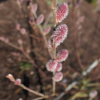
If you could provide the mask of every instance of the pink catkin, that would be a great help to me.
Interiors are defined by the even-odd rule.
[[[11,81],[14,82],[15,80],[12,74],[9,74],[5,77],[7,78]]]
[[[35,13],[37,11],[38,5],[36,3],[32,5],[32,12]]]
[[[24,42],[20,39],[18,39],[18,42],[21,46],[23,43]]]
[[[63,73],[61,72],[59,72],[55,74],[53,78],[54,81],[57,82],[61,81],[63,77]]]
[[[15,85],[19,85],[21,83],[21,79],[16,79],[15,81]]]
[[[61,23],[63,19],[64,21],[64,17],[65,19],[68,14],[68,7],[67,3],[64,3],[60,5],[57,10],[56,15],[56,21],[60,23],[60,21]]]
[[[44,34],[47,35],[50,31],[51,30],[50,26],[47,26],[45,30],[44,29]]]
[[[55,71],[56,72],[60,72],[62,69],[62,64],[60,63],[58,63],[56,68]]]
[[[55,59],[59,62],[65,61],[67,59],[68,55],[68,51],[65,49],[62,50],[57,53],[57,59]]]
[[[54,72],[57,66],[57,61],[53,60],[49,60],[46,65],[47,70],[53,72]]]
[[[48,47],[52,49],[53,47],[54,42],[56,47],[59,45],[61,44],[59,43],[62,43],[65,39],[68,33],[68,28],[66,24],[61,24],[63,25],[59,25],[54,33],[51,37],[48,42]]]
[[[16,29],[19,30],[20,30],[20,24],[18,24],[20,23],[16,24]]]
[[[44,20],[44,15],[42,14],[38,17],[37,22],[37,24],[41,24]]]
[[[23,27],[20,31],[23,36],[26,32],[26,29],[24,28]]]

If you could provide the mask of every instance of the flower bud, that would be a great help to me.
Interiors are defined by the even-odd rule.
[[[50,26],[47,26],[45,30],[44,31],[45,35],[47,35],[50,31],[51,30]]]
[[[15,85],[19,85],[21,83],[21,79],[16,79],[15,81]]]
[[[41,24],[44,20],[44,15],[42,14],[38,17],[37,22],[37,24]]]
[[[93,98],[99,93],[95,90],[94,90],[90,92],[89,95],[90,98]]]
[[[68,33],[68,28],[66,24],[63,24],[59,25],[54,33],[51,37],[48,42],[48,47],[52,49],[54,44],[55,44],[56,48],[59,44],[60,46],[60,42],[61,44],[65,39]]]
[[[22,28],[20,31],[23,36],[26,32],[25,28]]]
[[[49,60],[46,65],[47,70],[53,72],[54,72],[56,68],[58,63],[57,62],[56,60]]]
[[[15,82],[15,80],[12,74],[9,74],[6,76],[10,81]]]
[[[20,24],[16,24],[16,29],[19,30],[20,30]]]
[[[65,49],[62,50],[57,53],[57,59],[55,59],[59,62],[65,61],[67,59],[68,55],[68,51]]]
[[[22,43],[24,42],[20,39],[18,39],[19,46],[20,45],[24,44]]]
[[[17,99],[20,100],[24,100],[21,98]]]
[[[37,11],[38,5],[36,3],[32,5],[32,11],[33,13]]]
[[[58,63],[56,68],[55,71],[56,72],[60,72],[62,69],[62,64],[60,63]]]
[[[56,15],[56,21],[60,23],[60,21],[61,23],[63,19],[64,21],[64,17],[65,19],[68,14],[68,7],[67,3],[64,3],[60,5],[57,10]]]
[[[54,81],[57,82],[61,81],[63,77],[63,73],[61,72],[59,72],[55,74],[53,78]]]

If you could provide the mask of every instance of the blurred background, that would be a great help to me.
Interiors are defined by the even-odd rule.
[[[79,84],[64,95],[60,100],[90,100],[89,97],[90,99],[89,93],[92,91],[97,91],[93,94],[98,93],[94,96],[96,97],[92,100],[100,100],[100,64],[99,62],[96,66],[87,76],[80,80],[83,71],[84,71],[96,60],[98,60],[100,56],[100,0],[57,0],[57,6],[64,2],[68,3],[69,7],[69,13],[67,17],[62,23],[66,24],[68,27],[68,31],[69,29],[68,35],[65,41],[57,48],[57,52],[62,49],[67,49],[69,52],[69,56],[65,62],[63,62],[63,67],[62,72],[64,73],[64,77],[62,81],[58,83],[57,84],[56,92],[59,94],[64,91],[65,88],[74,81],[77,80],[79,81]],[[22,5],[23,9],[20,9],[19,4],[18,6],[17,0],[0,0],[0,37],[3,37],[7,39],[6,41],[18,46],[23,45],[24,50],[28,53],[35,62],[43,71],[48,77],[52,77],[52,73],[48,72],[47,71],[45,67],[46,64],[50,57],[47,50],[44,45],[43,39],[37,27],[35,27],[33,31],[31,27],[30,28],[29,22],[30,18],[28,8],[26,1],[28,0],[23,0]],[[32,99],[37,97],[37,96],[33,94],[28,92],[17,86],[16,86],[5,77],[10,73],[16,78],[20,78],[25,86],[42,93],[48,94],[52,93],[52,79],[50,79],[41,75],[42,74],[38,75],[39,72],[36,70],[34,70],[34,67],[24,55],[18,50],[12,47],[1,41],[0,42],[0,100],[32,100]],[[33,3],[37,3],[38,5],[37,15],[44,14],[44,21],[41,25],[44,30],[47,25],[51,26],[51,30],[47,37],[48,40],[49,38],[53,32],[53,21],[51,5],[51,0],[32,0]],[[27,34],[23,34],[19,32],[20,31],[16,29],[16,24],[20,24],[21,28],[25,29],[26,33]],[[49,98],[44,100],[53,100],[53,97]],[[77,96],[74,94],[78,94],[76,93],[82,93]],[[92,84],[94,84],[89,86],[88,83]],[[29,20],[28,18],[27,16],[29,16]]]

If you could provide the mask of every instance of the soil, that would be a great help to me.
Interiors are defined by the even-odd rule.
[[[28,61],[21,52],[15,49],[0,41],[0,100],[18,100],[19,98],[23,98],[23,100],[32,100],[32,99],[37,97],[38,96],[32,94],[25,91],[21,88],[17,86],[16,86],[6,78],[6,75],[10,73],[16,78],[21,78],[22,82],[28,87],[39,92],[41,90],[40,87],[39,80],[35,72],[36,72],[33,67],[31,70],[29,70],[21,71],[20,66],[20,62],[24,62],[24,63]],[[81,14],[81,15],[85,16],[85,20],[82,24],[82,29],[83,33],[81,34],[77,33],[78,41],[77,39],[77,44],[79,45],[78,49],[80,56],[80,58],[85,69],[95,61],[100,55],[100,23],[100,13],[98,12],[94,12],[94,6],[85,1],[83,1],[80,5],[79,10],[80,8]],[[27,23],[26,19],[16,3],[15,0],[5,0],[5,2],[0,2],[0,36],[3,36],[7,38],[14,44],[18,45],[17,40],[22,38],[23,42],[23,47],[26,49],[31,47],[29,35],[30,34],[22,35],[17,31],[15,27],[17,23],[20,23],[21,27],[23,27],[26,29],[27,33],[30,33],[29,27]],[[68,84],[65,85],[67,85],[73,81],[68,73],[74,73],[70,71],[69,70],[68,66],[69,66],[74,69],[80,73],[81,73],[81,69],[77,60],[75,49],[74,32],[73,27],[74,27],[72,19],[72,10],[70,7],[68,17],[61,23],[63,23],[68,25],[69,33],[68,31],[68,36],[64,42],[57,48],[57,52],[62,49],[68,49],[69,53],[69,55],[68,59],[64,62],[63,63],[63,67],[62,72],[68,74],[64,74],[64,79],[68,79]],[[44,46],[44,43],[34,38],[33,43],[34,47],[32,48],[35,55],[35,57],[34,58],[31,53],[31,58],[32,57],[33,57],[37,64],[44,72],[48,77],[52,77],[52,74],[48,72],[47,71],[45,67],[46,62],[50,59],[50,57],[47,50]],[[48,17],[48,13],[51,11],[50,8],[44,0],[33,0],[33,2],[37,2],[39,6],[37,14],[38,15],[42,13],[45,15],[45,21]],[[46,78],[41,75],[40,74],[43,87],[44,94],[48,94],[52,93],[52,80]],[[57,84],[56,92],[60,93],[64,91],[65,87],[60,84]],[[74,94],[73,91],[72,93],[68,93],[60,100],[67,100],[70,96]],[[95,78],[97,74],[98,76],[99,74],[100,67],[98,64],[98,69],[95,75],[88,77]],[[33,30],[33,34],[41,39],[42,39],[42,37],[39,32],[35,33]],[[20,54],[20,57],[13,56],[14,51]],[[25,2],[23,2],[24,11],[27,12]],[[49,35],[46,35],[48,39],[52,33],[52,29]],[[100,96],[97,96],[95,100],[100,100]],[[100,87],[97,87],[98,92],[100,95]],[[76,99],[79,100],[86,100],[89,98],[84,98],[86,99]],[[48,98],[50,99],[45,99],[48,100],[53,100],[53,98]],[[95,81],[95,82],[99,82],[99,79]],[[31,71],[33,71],[33,74],[30,74]]]

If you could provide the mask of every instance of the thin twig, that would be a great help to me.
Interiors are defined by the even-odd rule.
[[[39,23],[38,26],[38,27],[43,38],[45,43],[46,48],[48,48],[48,51],[50,55],[51,59],[52,58],[52,54],[50,48],[49,50],[48,45],[47,39],[45,34],[44,36],[44,32],[42,27]],[[33,14],[35,18],[36,20],[37,18],[37,14],[34,12]],[[30,10],[30,9],[29,8],[29,10]]]
[[[73,28],[74,34],[75,47],[76,51],[75,49],[76,53],[76,55],[78,62],[79,65],[82,70],[84,69],[83,65],[81,61],[80,56],[78,49],[77,40],[77,35],[76,37],[77,29],[76,31],[77,27],[76,29],[76,23],[75,10],[75,3],[74,5],[75,2],[73,0],[73,15],[72,13],[73,17],[72,15],[73,19],[74,29]]]
[[[9,42],[6,42],[2,40],[1,41],[14,48],[20,51],[24,54],[27,59],[29,59],[30,63],[32,63],[35,68],[38,68],[39,72],[43,75],[46,76],[46,75],[35,63],[31,58],[23,49],[24,48],[21,48]]]
[[[27,53],[23,50],[21,50],[23,54],[24,54],[27,59],[29,59],[29,60],[33,65],[35,68],[38,68],[38,70],[42,75],[46,76],[46,75],[35,63]]]
[[[82,77],[82,75],[77,71],[70,66],[68,64],[67,68],[68,66],[68,69],[75,73],[77,73],[78,76]]]
[[[51,11],[48,16],[44,24],[44,26],[48,26],[47,25],[52,17],[52,11]]]
[[[6,42],[2,40],[1,41],[14,48],[18,50],[21,50],[21,48],[9,42]]]
[[[46,98],[46,96],[42,96],[44,97],[41,97],[33,99],[34,100],[40,100]]]
[[[44,94],[39,93],[35,91],[28,88],[22,84],[19,84],[19,86],[28,91],[39,96],[44,96]]]
[[[56,9],[57,1],[56,0],[52,0],[52,7],[54,19],[54,26],[55,28],[57,23],[56,20]]]
[[[56,9],[57,1],[56,0],[52,0],[52,7],[53,13],[54,19],[53,17],[54,21],[54,29],[56,26]],[[53,49],[53,59],[56,59],[56,47],[54,42]],[[56,84],[54,80],[53,81],[53,92],[55,95],[56,91],[55,93],[56,88]],[[55,74],[55,70],[53,73],[53,77]]]

